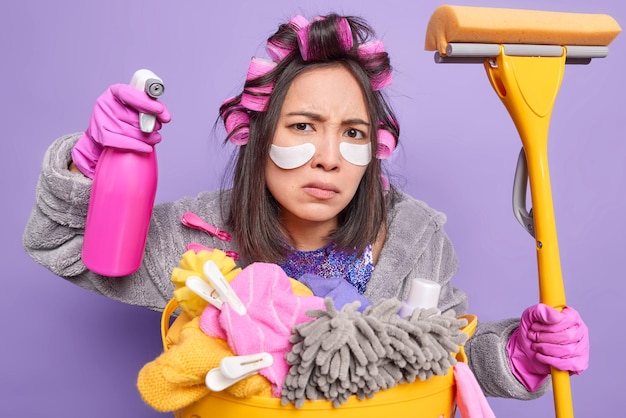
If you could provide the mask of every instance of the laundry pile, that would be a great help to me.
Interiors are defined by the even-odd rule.
[[[306,400],[328,400],[337,408],[353,395],[361,399],[372,397],[376,392],[394,387],[400,383],[427,380],[434,376],[449,373],[456,362],[454,355],[466,341],[467,335],[460,329],[468,324],[466,319],[455,317],[453,312],[440,313],[435,309],[418,309],[404,319],[398,313],[403,303],[394,298],[381,300],[373,304],[356,298],[353,303],[346,300],[346,292],[328,288],[328,284],[309,280],[313,289],[323,289],[323,294],[315,295],[309,287],[287,276],[277,264],[253,263],[242,270],[235,268],[234,261],[219,250],[188,251],[182,257],[179,268],[173,270],[174,295],[182,311],[180,319],[187,320],[176,339],[168,338],[167,350],[140,370],[137,384],[144,401],[158,411],[168,412],[183,408],[201,399],[213,391],[223,390],[236,397],[269,396],[280,398],[283,405],[290,404],[301,407]],[[236,372],[225,367],[226,363],[237,365]]]

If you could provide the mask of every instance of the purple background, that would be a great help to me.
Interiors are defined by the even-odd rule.
[[[263,54],[264,39],[282,22],[299,13],[309,16],[333,10],[367,17],[384,41],[396,70],[394,83],[389,92],[402,126],[401,148],[391,163],[405,190],[449,215],[447,230],[455,244],[461,263],[455,284],[469,292],[471,312],[484,321],[518,315],[538,300],[534,242],[511,215],[511,185],[520,143],[508,114],[491,88],[481,65],[434,65],[431,52],[422,50],[427,20],[440,1],[301,0],[295,1],[121,1],[36,1],[4,2],[0,16],[3,149],[0,166],[3,197],[1,246],[4,277],[2,311],[4,340],[0,349],[0,408],[3,416],[146,417],[160,416],[144,405],[134,385],[139,368],[160,353],[159,314],[106,299],[66,283],[32,261],[21,248],[21,235],[31,207],[43,153],[56,136],[85,129],[95,99],[110,83],[127,82],[136,68],[149,67],[164,79],[167,89],[164,97],[174,121],[163,129],[164,140],[158,147],[160,169],[159,202],[218,187],[223,162],[232,149],[220,147],[212,129],[220,102],[240,89],[251,56]],[[568,303],[579,310],[589,326],[592,344],[590,369],[571,381],[577,416],[606,416],[622,409],[619,370],[625,338],[617,320],[624,295],[623,270],[625,219],[626,143],[623,136],[626,57],[624,34],[612,43],[610,55],[587,66],[569,66],[554,110],[549,147],[554,201]],[[626,21],[626,3],[613,0],[502,0],[458,0],[456,4],[610,14],[624,25]],[[552,416],[552,397],[548,395],[537,401],[489,400],[498,417]]]

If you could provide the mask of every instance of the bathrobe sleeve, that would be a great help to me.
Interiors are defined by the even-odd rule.
[[[81,287],[119,301],[161,311],[172,296],[173,288],[170,278],[172,270],[178,264],[188,242],[196,242],[211,248],[236,250],[234,243],[224,243],[202,232],[185,227],[179,221],[185,211],[192,211],[219,228],[224,228],[219,209],[219,192],[203,193],[194,198],[187,197],[177,201],[156,205],[153,211],[143,262],[138,271],[126,277],[116,278],[105,277],[89,271],[81,261],[81,251],[92,180],[80,174],[67,170],[71,159],[71,150],[81,133],[77,133],[59,138],[46,151],[36,190],[35,203],[23,234],[23,245],[27,253],[37,262],[59,276]]]

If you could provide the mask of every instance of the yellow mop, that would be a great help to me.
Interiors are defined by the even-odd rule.
[[[435,62],[440,63],[483,63],[492,86],[510,114],[521,138],[522,150],[518,164],[513,198],[515,215],[522,225],[535,237],[538,267],[540,302],[561,310],[566,304],[557,239],[548,166],[547,147],[549,125],[553,107],[563,77],[565,64],[587,64],[594,58],[607,57],[608,46],[622,29],[611,16],[603,14],[587,14],[443,5],[436,9],[431,18],[427,29],[425,49],[435,51]],[[573,417],[573,411],[569,373],[552,369],[552,377],[556,417]],[[525,208],[526,183],[530,184],[532,207],[530,214]]]

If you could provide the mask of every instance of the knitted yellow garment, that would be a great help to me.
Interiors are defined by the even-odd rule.
[[[205,383],[205,378],[208,371],[219,366],[221,360],[225,357],[234,355],[224,340],[209,337],[202,332],[199,327],[199,317],[196,317],[182,327],[178,343],[141,369],[138,376],[137,387],[144,401],[154,409],[161,412],[169,412],[183,408],[211,393]],[[271,385],[265,378],[257,374],[236,383],[225,390],[234,397],[245,398],[257,395],[271,397]]]
[[[230,349],[226,341],[208,336],[199,328],[199,317],[208,303],[187,288],[184,281],[190,276],[197,276],[208,282],[203,272],[203,264],[210,259],[215,262],[228,282],[232,281],[242,268],[235,268],[235,261],[220,250],[194,252],[190,250],[184,253],[178,267],[173,269],[171,279],[175,286],[174,296],[183,312],[170,328],[166,338],[168,342],[166,351],[141,369],[138,376],[137,387],[144,401],[158,412],[169,412],[179,410],[201,399],[210,393],[205,382],[206,375],[211,369],[219,367],[221,360],[226,357],[235,355]],[[271,384],[265,377],[258,374],[247,378],[225,389],[232,396],[242,398],[257,396],[272,397]],[[294,294],[298,296],[313,296],[312,291],[302,283],[291,279]]]

